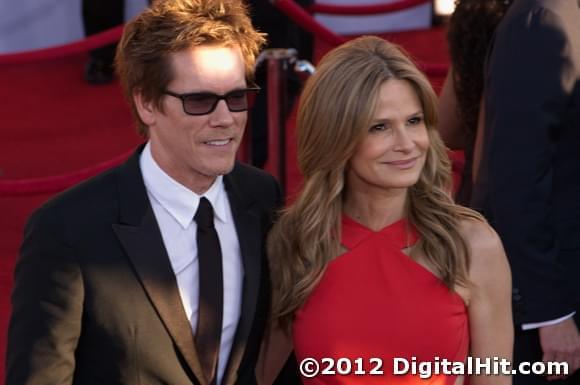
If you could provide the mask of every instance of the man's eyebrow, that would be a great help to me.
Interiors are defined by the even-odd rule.
[[[205,89],[201,89],[199,90],[189,91],[181,93],[182,95],[197,94],[207,94],[220,95],[219,93]],[[223,95],[225,95],[232,92],[238,91],[245,90],[249,88],[253,88],[250,86],[237,86],[239,87],[234,87],[225,92]]]

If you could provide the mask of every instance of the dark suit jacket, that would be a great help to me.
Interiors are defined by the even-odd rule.
[[[486,120],[483,157],[478,180],[473,190],[472,206],[481,209],[500,235],[512,267],[514,292],[514,314],[516,323],[540,322],[558,318],[580,309],[580,3],[576,0],[515,0],[496,32],[495,40],[488,57],[485,82]]]
[[[7,369],[6,385],[60,384],[103,385],[128,384],[206,385],[194,345],[193,333],[182,306],[176,282],[140,172],[138,150],[126,163],[62,194],[36,211],[27,224],[20,258],[16,267],[13,297],[13,311],[8,334]],[[270,299],[268,269],[264,249],[264,242],[274,211],[281,203],[280,191],[274,178],[259,170],[236,163],[234,170],[223,178],[238,234],[245,273],[243,282],[242,311],[223,384],[255,384],[254,369],[267,317]]]

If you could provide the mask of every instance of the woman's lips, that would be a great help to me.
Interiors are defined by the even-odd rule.
[[[413,167],[416,163],[418,158],[417,157],[413,158],[387,162],[384,163],[400,169],[408,169]]]

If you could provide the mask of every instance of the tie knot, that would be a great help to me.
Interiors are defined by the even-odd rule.
[[[212,228],[214,225],[214,215],[212,207],[210,203],[207,198],[203,197],[200,200],[198,209],[194,217],[195,220],[198,226],[204,228]]]

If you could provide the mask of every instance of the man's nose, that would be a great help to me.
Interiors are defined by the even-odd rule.
[[[210,115],[210,123],[214,126],[228,126],[234,123],[233,113],[229,109],[227,105],[225,100],[219,100],[214,111]]]

